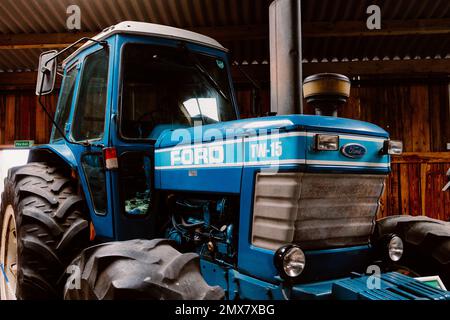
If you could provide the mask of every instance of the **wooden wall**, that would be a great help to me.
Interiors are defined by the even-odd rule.
[[[436,80],[411,82],[404,84],[405,80],[387,80],[383,81],[357,84],[352,84],[351,97],[346,105],[340,110],[339,116],[375,123],[390,133],[392,139],[397,139],[403,141],[406,152],[446,152],[446,144],[450,142],[450,127],[449,80]],[[268,90],[262,90],[261,112],[256,113],[251,109],[252,91],[250,87],[239,87],[237,96],[241,112],[243,117],[252,117],[262,115],[269,111],[269,99]],[[308,114],[314,114],[314,109],[304,103],[304,111]]]
[[[398,214],[426,215],[434,218],[450,221],[450,192],[445,193],[441,191],[446,182],[445,174],[450,165],[450,152],[446,151],[447,143],[450,143],[449,86],[448,80],[418,81],[389,81],[362,83],[352,86],[350,101],[341,109],[340,116],[371,122],[381,126],[391,134],[391,139],[403,140],[405,152],[403,156],[393,158],[392,171],[387,182],[379,214],[380,217]],[[252,99],[251,89],[243,87],[239,89],[238,100],[244,117],[257,116],[250,107]],[[268,97],[264,91],[264,100],[261,105],[262,115],[269,110]],[[305,104],[305,113],[312,114],[314,109]]]
[[[48,142],[51,131],[51,122],[48,118],[39,104],[34,92],[28,90],[26,91],[14,91],[0,92],[0,145],[10,145],[14,144],[14,140],[34,140],[36,145]],[[50,112],[54,114],[56,108],[57,96],[55,95],[43,96],[43,100],[48,107]]]
[[[371,122],[381,126],[390,132],[392,138],[402,140],[407,154],[393,159],[392,172],[388,180],[382,202],[380,216],[399,214],[425,215],[445,220],[450,220],[450,193],[444,194],[441,190],[445,182],[445,172],[450,166],[450,152],[446,152],[446,144],[450,142],[449,83],[445,81],[406,81],[385,81],[357,84],[352,86],[351,98],[341,111],[340,116]],[[14,140],[31,139],[38,144],[47,142],[50,134],[51,124],[40,107],[32,90],[24,91],[8,91],[0,92],[0,145],[12,145]],[[269,111],[269,91],[267,85],[261,91],[255,105],[253,101],[254,93],[248,85],[238,85],[237,90],[237,97],[242,117],[246,118],[264,115]],[[45,97],[53,113],[56,105],[56,95]],[[305,104],[305,112],[310,114],[314,111]]]
[[[379,84],[355,86],[352,91],[352,97],[347,105],[343,109],[341,116],[371,122],[380,126],[390,133],[392,139],[403,140],[405,152],[439,152],[446,151],[446,144],[450,143],[449,86],[449,82],[413,83],[400,85],[393,82],[384,84]]]
[[[424,215],[443,220],[450,221],[450,192],[443,192],[442,189],[447,182],[445,173],[450,167],[450,153],[406,153],[399,157],[394,157],[392,165],[392,173],[387,181],[380,212],[380,217],[396,214]]]

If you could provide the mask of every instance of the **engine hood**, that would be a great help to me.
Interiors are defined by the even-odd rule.
[[[276,129],[282,132],[287,132],[297,130],[329,131],[341,133],[345,133],[388,138],[389,136],[385,130],[373,124],[351,119],[322,116],[308,115],[287,115],[285,116],[275,116],[238,120],[196,127],[173,129],[164,130],[160,135],[155,145],[156,148],[164,148],[182,144],[209,142],[218,138],[226,139],[246,135],[251,135],[258,134],[262,131],[267,131]]]

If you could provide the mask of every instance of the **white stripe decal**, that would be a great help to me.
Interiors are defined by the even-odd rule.
[[[210,147],[218,145],[224,145],[242,142],[242,140],[236,139],[232,140],[229,140],[213,142],[200,143],[192,145],[181,145],[174,147],[167,148],[155,150],[155,153],[159,153],[172,151],[179,150],[194,148],[206,147]]]
[[[291,132],[287,133],[283,133],[248,138],[244,137],[238,138],[231,140],[218,141],[212,142],[206,142],[190,145],[180,145],[173,147],[159,149],[154,152],[159,153],[172,151],[193,148],[205,147],[209,147],[219,145],[224,145],[238,143],[242,143],[244,138],[246,143],[247,142],[262,141],[267,140],[271,140],[290,137],[313,137],[318,134],[335,134],[339,135],[340,139],[382,143],[388,139],[378,138],[374,138],[365,136],[349,135],[344,135],[337,133],[329,132],[331,133],[321,132]]]
[[[285,160],[278,160],[256,161],[252,161],[231,163],[209,164],[191,165],[169,166],[158,166],[154,168],[157,170],[190,169],[205,168],[217,168],[236,167],[240,167],[244,165],[249,166],[256,166],[269,165],[274,166],[278,165],[301,164],[317,165],[336,166],[345,166],[368,167],[374,167],[387,168],[391,165],[388,163],[356,162],[346,161],[330,161],[316,160],[294,159],[289,159]]]
[[[155,150],[155,153],[167,152],[177,150],[202,147],[209,147],[219,145],[224,145],[228,144],[239,143],[243,141],[242,139],[245,138],[245,142],[251,142],[258,141],[271,140],[289,137],[303,137],[307,136],[307,132],[291,132],[289,133],[285,133],[268,135],[248,138],[246,137],[236,138],[232,140],[228,140],[213,142],[206,142],[190,145],[183,145]]]
[[[169,166],[157,166],[156,165],[155,170],[163,170],[182,169],[187,169],[208,168],[217,168],[234,167],[238,167],[243,166],[243,162],[237,162],[235,163],[228,163],[208,164],[189,165]]]
[[[317,165],[325,165],[336,166],[334,165],[343,166],[348,166],[369,167],[381,167],[386,168],[390,166],[390,164],[388,163],[382,163],[362,162],[341,161],[334,161],[314,160],[308,160],[307,159],[306,164]]]

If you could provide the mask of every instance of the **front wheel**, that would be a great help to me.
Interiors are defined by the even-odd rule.
[[[212,287],[207,284],[200,273],[199,256],[194,253],[181,253],[176,250],[168,239],[140,240],[119,241],[97,245],[84,250],[73,262],[70,267],[75,276],[68,279],[66,284],[64,298],[70,300],[104,300],[121,299],[134,300],[138,299],[161,300],[214,300],[223,299],[224,291],[218,286]]]
[[[6,178],[1,201],[0,216],[1,233],[0,238],[0,289],[1,299],[56,299],[62,297],[62,286],[59,282],[66,269],[67,265],[81,249],[88,245],[89,237],[89,226],[84,214],[85,209],[84,200],[77,194],[76,189],[67,172],[62,169],[42,163],[30,163],[23,166],[10,169]]]
[[[424,276],[439,275],[447,288],[450,289],[450,223],[421,216],[417,217],[409,216],[391,216],[382,219],[377,222],[377,227],[376,236],[381,237],[384,235],[395,234],[401,237],[404,243],[404,254],[399,263],[413,271],[413,274]]]

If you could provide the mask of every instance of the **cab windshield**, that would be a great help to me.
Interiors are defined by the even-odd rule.
[[[121,134],[124,138],[133,139],[157,139],[164,130],[210,124],[225,121],[235,120],[237,116],[232,103],[227,71],[224,61],[219,58],[193,52],[186,49],[143,44],[126,44],[123,53],[121,116]]]

